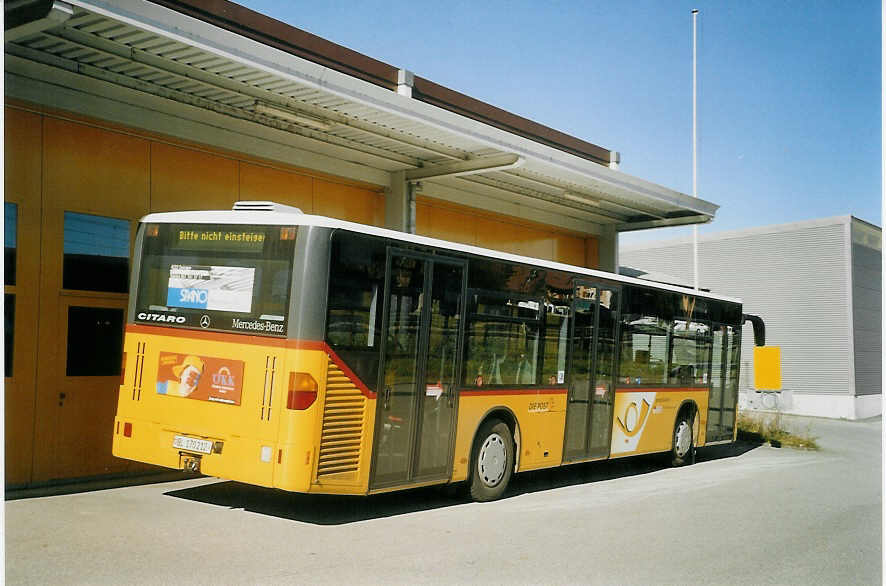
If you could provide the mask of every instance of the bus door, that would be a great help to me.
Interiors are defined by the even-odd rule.
[[[464,261],[393,250],[388,251],[382,353],[371,486],[376,488],[448,478],[450,474],[456,403],[456,376],[459,358],[466,271]]]
[[[711,378],[711,387],[709,396],[706,432],[706,443],[732,440],[735,422],[736,412],[738,377],[738,350],[740,350],[740,336],[734,327],[714,324]]]
[[[567,406],[564,457],[564,461],[575,461],[605,457],[609,455],[615,385],[616,326],[618,322],[618,304],[619,292],[617,288],[594,283],[576,282],[573,304],[574,323],[573,329],[570,376]]]

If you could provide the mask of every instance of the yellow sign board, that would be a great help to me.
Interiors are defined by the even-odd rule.
[[[757,390],[782,390],[781,369],[781,354],[779,346],[758,346],[754,348],[754,385]]]

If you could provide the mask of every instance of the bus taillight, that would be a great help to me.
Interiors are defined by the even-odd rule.
[[[318,392],[318,385],[316,381],[309,373],[299,372],[291,372],[289,379],[289,388],[287,402],[287,408],[293,410],[304,410],[311,406],[316,400]]]

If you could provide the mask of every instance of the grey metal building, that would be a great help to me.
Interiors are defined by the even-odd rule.
[[[699,236],[699,287],[744,299],[745,312],[761,316],[767,324],[767,345],[781,346],[783,391],[775,394],[761,392],[753,387],[753,336],[745,335],[742,345],[740,407],[781,410],[788,413],[853,419],[869,417],[881,413],[882,333],[882,230],[850,215],[830,218]],[[692,240],[686,238],[619,246],[619,262],[625,273],[653,280],[668,280],[662,275],[670,275],[684,283],[693,283]]]

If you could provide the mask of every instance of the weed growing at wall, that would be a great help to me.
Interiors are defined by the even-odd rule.
[[[753,442],[768,442],[774,447],[786,446],[800,449],[815,450],[819,449],[816,439],[811,433],[810,426],[801,431],[788,428],[781,413],[738,413],[738,439]]]

